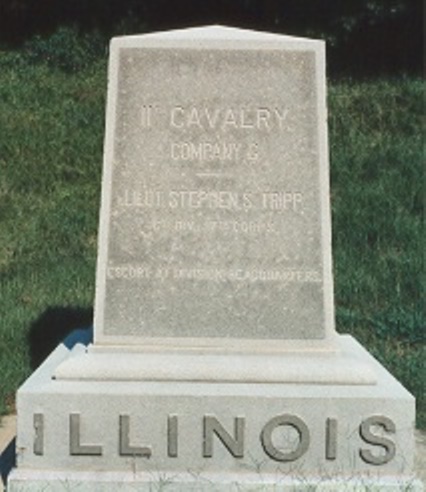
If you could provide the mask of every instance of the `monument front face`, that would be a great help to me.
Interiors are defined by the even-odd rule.
[[[198,47],[196,40],[179,47],[179,39],[170,48],[147,37],[145,41],[119,38],[112,44],[106,146],[95,328],[97,342],[131,341],[160,338],[227,338],[277,340],[290,339],[324,339],[332,327],[332,301],[325,121],[325,95],[323,73],[324,54],[322,42],[292,41],[253,46],[242,41],[216,44],[214,38]]]

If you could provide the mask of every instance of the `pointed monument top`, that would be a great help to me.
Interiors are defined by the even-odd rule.
[[[257,48],[262,47],[258,45],[264,43],[270,47],[272,43],[280,46],[284,43],[290,43],[296,47],[301,44],[306,47],[307,44],[311,45],[324,42],[320,40],[264,32],[218,25],[209,25],[211,26],[195,27],[151,33],[117,37],[112,40],[113,44],[117,42],[121,45],[150,45],[154,46],[160,43],[161,45],[178,42],[180,46],[185,45],[186,42],[191,42],[191,47],[194,47],[194,41],[199,42],[201,46],[205,44],[227,42],[227,48],[232,48],[231,41],[238,44],[234,47],[239,47],[243,44],[247,48],[252,43],[256,43]]]

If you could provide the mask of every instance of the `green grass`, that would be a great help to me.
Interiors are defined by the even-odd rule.
[[[422,125],[424,86],[421,80],[402,80],[336,84],[329,89],[334,268],[335,284],[336,316],[338,331],[353,333],[417,398],[418,425],[426,427],[426,320],[424,292],[425,264],[423,225],[424,201],[424,182],[423,129]]]
[[[18,54],[0,53],[0,413],[10,412],[16,388],[31,372],[26,338],[29,328],[51,306],[92,307],[95,278],[96,241],[100,189],[106,81],[106,66],[104,60],[83,65],[78,70],[62,71],[49,64]],[[337,325],[339,332],[351,332],[418,398],[418,425],[426,427],[425,365],[426,355],[424,334],[425,316],[421,284],[424,279],[422,220],[423,159],[422,144],[423,85],[420,80],[402,79],[391,81],[333,83],[329,89],[334,261]]]
[[[78,74],[65,73],[42,65],[31,65],[19,56],[0,53],[0,314],[0,412],[8,411],[17,387],[30,373],[28,350],[26,337],[30,326],[50,306],[92,306],[95,271],[97,222],[98,218],[106,77],[105,62],[100,62]]]

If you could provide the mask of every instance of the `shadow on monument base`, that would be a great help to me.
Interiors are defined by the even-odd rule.
[[[89,330],[92,324],[93,312],[93,308],[51,306],[47,308],[30,326],[28,334],[28,341],[31,369],[35,370],[61,342],[65,343],[64,338],[69,343],[74,343],[67,338],[70,333],[77,329]]]

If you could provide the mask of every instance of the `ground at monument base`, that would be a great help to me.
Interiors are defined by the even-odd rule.
[[[147,492],[298,492],[423,492],[423,487],[420,480],[402,481],[397,478],[359,479],[349,477],[344,479],[334,479],[314,478],[310,479],[283,477],[279,480],[275,476],[271,477],[259,475],[256,480],[252,479],[245,481],[241,477],[222,474],[216,474],[205,475],[201,481],[190,474],[182,475],[165,475],[156,479],[151,478],[143,473],[133,473],[105,472],[101,473],[87,472],[65,472],[15,471],[13,473],[13,485],[8,488],[6,492]]]
[[[354,350],[373,367],[377,377],[377,384],[367,385],[192,383],[188,382],[60,381],[51,379],[56,367],[75,352],[61,345],[18,391],[18,435],[17,444],[18,466],[9,477],[7,492],[58,492],[67,490],[80,492],[145,491],[163,490],[172,491],[341,491],[422,491],[422,486],[413,473],[414,427],[414,398],[354,340],[350,339]],[[396,429],[377,429],[377,422],[390,422]]]

